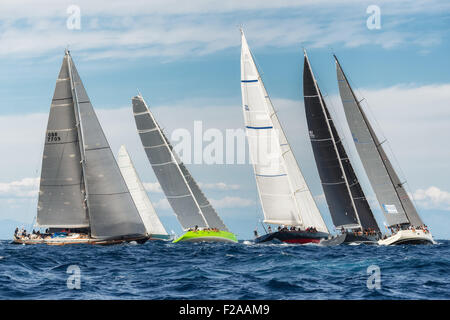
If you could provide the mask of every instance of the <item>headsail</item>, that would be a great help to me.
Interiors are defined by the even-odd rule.
[[[379,229],[375,219],[354,171],[345,149],[336,129],[334,122],[322,96],[321,92],[316,81],[310,65],[309,60],[305,50],[304,61],[303,84],[303,89],[305,108],[311,144],[322,185],[329,209],[333,222],[336,227],[358,228],[362,227],[363,229],[372,228],[378,231]]]
[[[124,145],[122,145],[119,150],[118,155],[118,164],[134,202],[145,226],[148,234],[168,235],[158,216],[137,173],[132,161]]]
[[[243,32],[241,30],[242,36],[241,63],[241,84],[244,119],[246,127],[247,137],[259,195],[266,223],[280,224],[306,227],[314,227],[319,231],[328,232],[327,228],[297,163],[274,109],[256,66]]]
[[[403,224],[408,222],[415,226],[424,225],[395,171],[382,146],[383,142],[379,141],[358,100],[350,86],[344,73],[336,57],[336,68],[340,94],[346,116],[357,150],[374,191],[389,225]]]
[[[92,237],[102,239],[131,236],[143,236],[147,233],[127,187],[108,143],[74,64],[68,52],[68,73],[72,90],[73,101],[80,123],[83,146],[82,163],[84,170],[87,195],[87,203]]]
[[[37,216],[36,221],[39,227],[67,228],[82,228],[89,227],[89,220],[84,200],[84,187],[83,183],[79,142],[79,134],[75,114],[68,67],[69,55],[65,55],[56,84],[49,115],[43,155]]]
[[[170,204],[183,228],[188,229],[195,226],[217,228],[221,230],[228,231],[225,225],[202,192],[184,165],[178,158],[173,149],[168,139],[167,139],[141,96],[137,96],[132,99],[134,115],[138,132],[144,148],[158,180]]]

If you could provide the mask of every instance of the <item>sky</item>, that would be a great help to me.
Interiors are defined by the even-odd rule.
[[[337,55],[351,83],[379,134],[388,141],[388,151],[423,219],[437,239],[450,239],[450,3],[446,1],[341,1],[337,0],[293,1],[184,1],[67,1],[45,0],[39,1],[1,0],[0,5],[0,147],[0,238],[9,238],[17,223],[29,227],[36,215],[37,195],[45,132],[50,104],[65,48],[69,49],[114,153],[125,143],[151,200],[168,231],[181,235],[181,229],[159,186],[137,135],[131,108],[131,98],[140,91],[169,138],[184,128],[194,135],[194,124],[200,121],[204,131],[217,128],[225,137],[226,129],[243,129],[240,84],[240,26],[244,30],[262,77],[299,164],[329,228],[333,230],[308,138],[302,94],[303,48],[307,49],[313,70],[332,114],[338,121],[340,133],[380,226],[384,220],[351,140],[339,96],[332,53]],[[256,226],[261,229],[262,212],[257,193],[252,166],[247,161],[243,164],[189,164],[188,168],[229,228],[241,239],[250,239]],[[209,145],[204,136],[203,146]]]

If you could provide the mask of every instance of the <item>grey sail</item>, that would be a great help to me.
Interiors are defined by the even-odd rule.
[[[79,228],[90,227],[86,208],[84,204],[84,187],[80,162],[81,158],[79,144],[79,140],[70,81],[68,65],[69,56],[65,55],[56,84],[49,115],[46,133],[42,164],[37,216],[36,221],[38,226],[56,228]]]
[[[173,151],[170,143],[164,134],[162,133],[177,162],[184,177],[187,182],[192,193],[201,210],[203,215],[207,222],[210,227],[214,227],[224,231],[229,231],[209,201],[201,190],[198,185],[185,166],[177,156],[175,152]]]
[[[381,206],[383,212],[389,225],[410,223],[415,226],[424,225],[409,197],[384,150],[382,144],[377,137],[357,98],[349,84],[347,79],[336,57],[336,68],[340,94],[348,124],[359,155],[372,187]]]
[[[146,232],[145,227],[135,205],[105,136],[72,59],[69,54],[68,62],[75,108],[79,113],[82,140],[84,153],[82,157],[84,164],[85,181],[87,194],[87,203],[92,237],[103,239],[125,237],[145,236]]]
[[[200,205],[194,196],[192,191],[186,178],[186,169],[182,170],[177,159],[172,151],[172,148],[141,96],[137,96],[132,99],[133,111],[138,132],[150,163],[171,207],[174,211],[180,223],[185,230],[197,226],[203,228],[210,227],[200,207]]]
[[[333,222],[336,227],[372,229],[379,231],[378,226],[358,180],[346,151],[337,131],[334,122],[322,96],[321,92],[314,77],[308,58],[305,51],[303,82],[303,87],[306,116],[313,152],[324,192]]]

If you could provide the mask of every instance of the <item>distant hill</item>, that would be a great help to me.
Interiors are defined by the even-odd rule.
[[[23,222],[7,219],[3,220],[0,220],[0,240],[7,240],[12,239],[13,234],[16,227],[20,227],[19,228],[23,226],[28,231],[30,224],[29,222]]]

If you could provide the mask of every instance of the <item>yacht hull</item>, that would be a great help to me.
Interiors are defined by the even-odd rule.
[[[100,245],[112,245],[124,243],[129,242],[136,242],[140,244],[144,243],[149,239],[146,237],[138,237],[122,239],[112,239],[106,240],[91,238],[62,237],[49,238],[43,239],[35,239],[19,238],[15,237],[12,242],[14,244],[30,245],[43,244],[56,246],[69,245],[83,244]]]
[[[385,239],[378,240],[378,245],[393,245],[414,244],[436,244],[430,232],[426,232],[422,230],[400,230],[395,234]]]
[[[276,232],[269,233],[255,239],[255,243],[274,242],[280,242],[297,244],[318,243],[322,240],[328,238],[329,234],[321,232],[294,231],[278,231]]]
[[[345,234],[340,234],[331,238],[322,240],[319,244],[326,246],[333,246],[343,244],[361,244],[374,245],[378,244],[378,237],[375,235],[356,235],[352,233],[343,233]]]
[[[225,231],[197,230],[199,231],[189,231],[173,241],[173,243],[182,242],[221,242],[236,243],[238,242],[236,236],[232,233]]]

